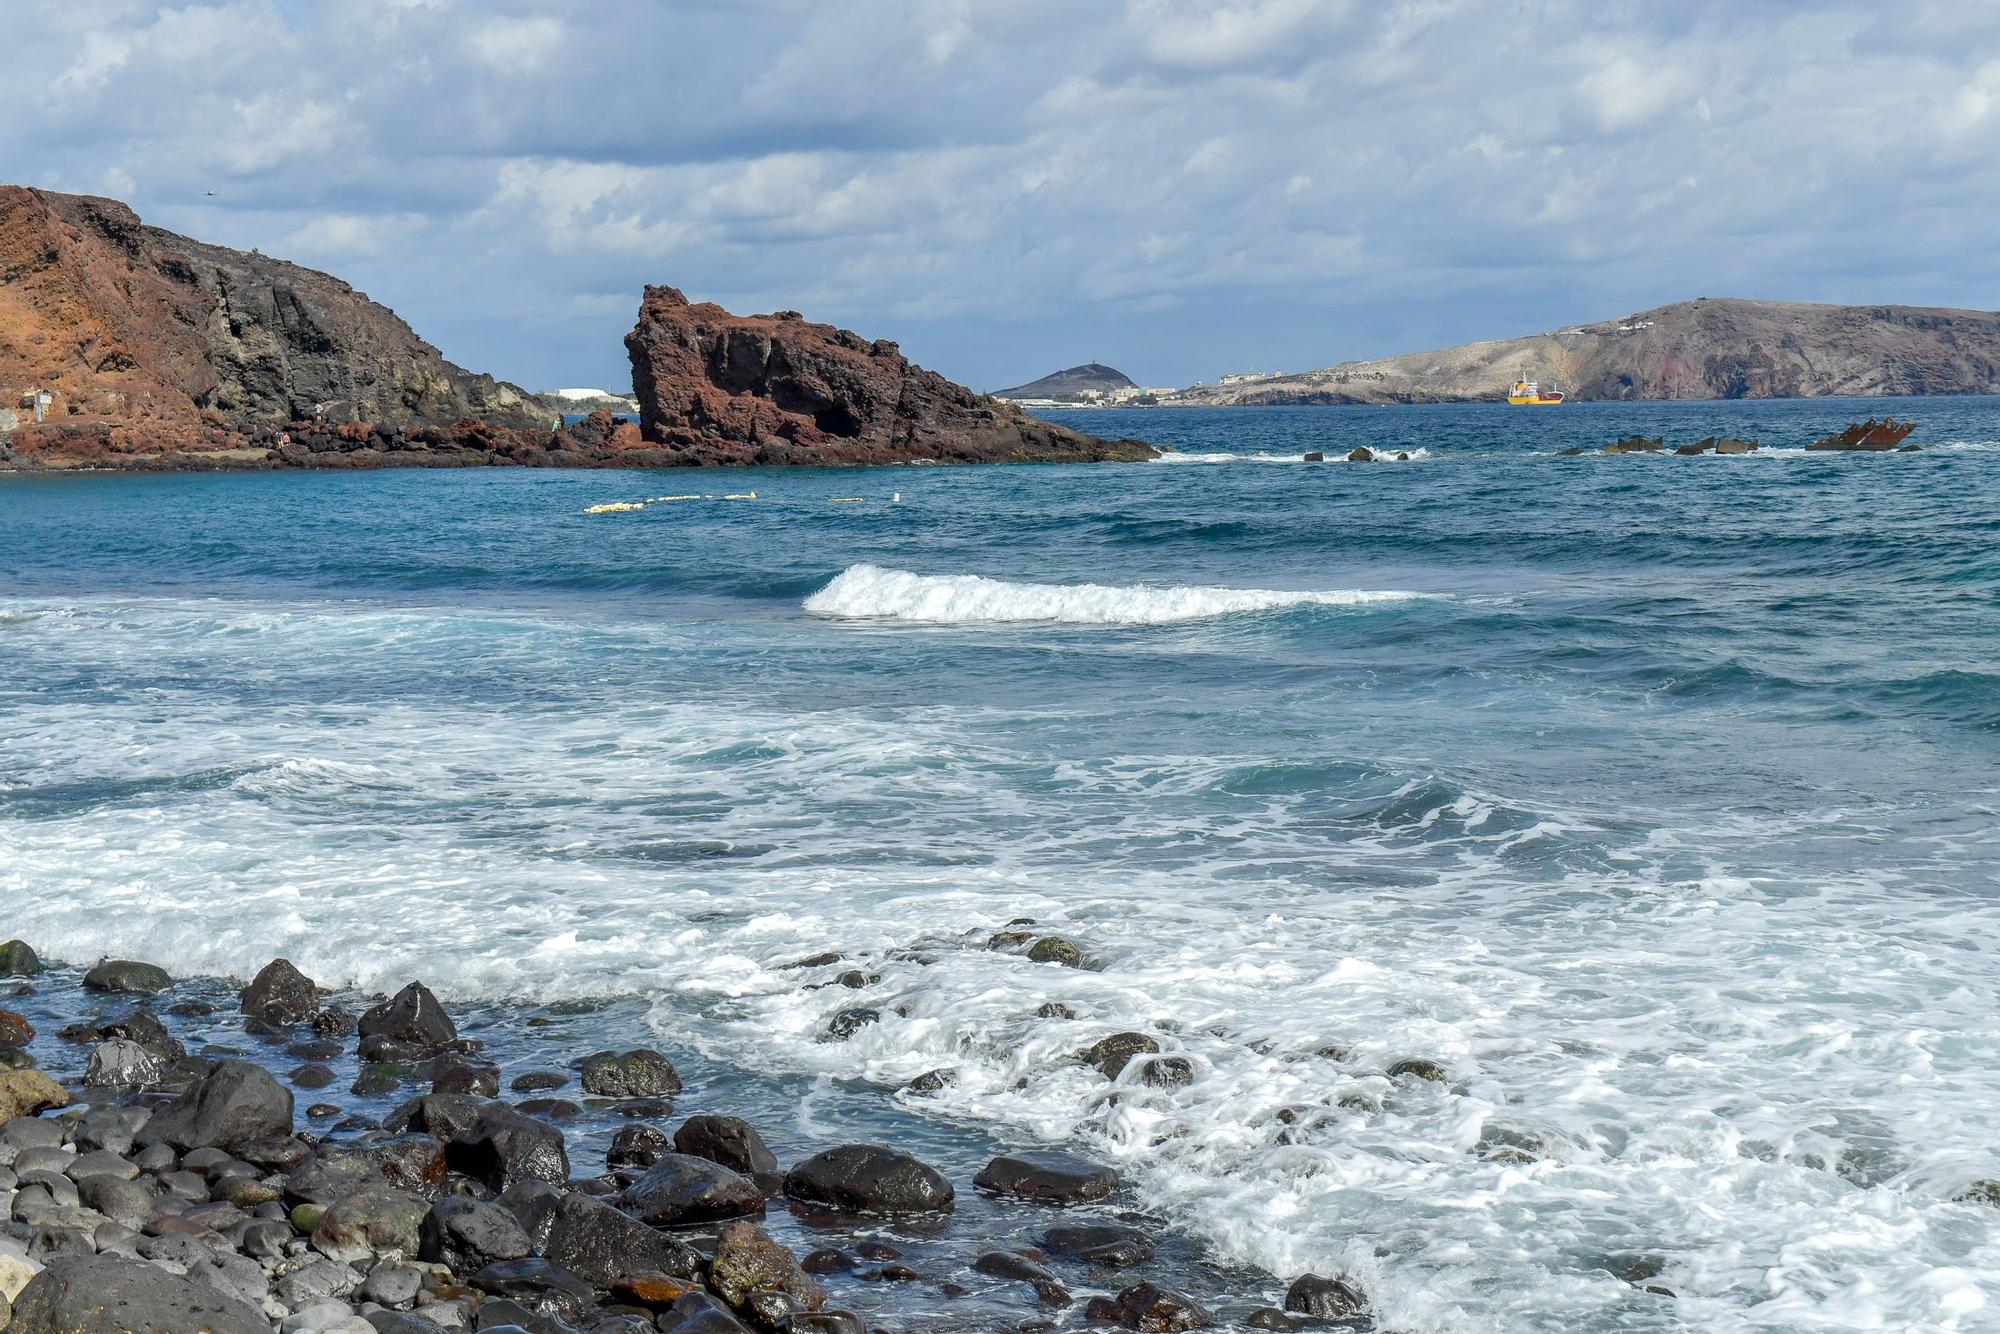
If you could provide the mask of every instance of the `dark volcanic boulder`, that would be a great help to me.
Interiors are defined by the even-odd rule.
[[[232,1149],[271,1137],[292,1133],[294,1106],[292,1093],[261,1067],[244,1061],[224,1060],[173,1101],[155,1111],[135,1135],[138,1145],[164,1144],[182,1152],[199,1148]]]
[[[1073,1203],[1104,1199],[1116,1190],[1120,1178],[1114,1170],[1061,1151],[1031,1151],[995,1157],[974,1179],[975,1186],[996,1194],[1054,1203]]]
[[[661,1275],[692,1280],[701,1275],[702,1257],[691,1246],[623,1213],[603,1201],[580,1194],[570,1194],[557,1204],[543,1250],[544,1257],[599,1287],[608,1287],[632,1278]]]
[[[336,1262],[351,1263],[393,1251],[403,1256],[418,1253],[421,1229],[428,1213],[425,1203],[415,1196],[385,1188],[374,1188],[344,1199],[326,1208],[312,1236],[313,1247]]]
[[[1286,1293],[1284,1307],[1285,1311],[1322,1319],[1342,1319],[1366,1311],[1366,1300],[1359,1292],[1341,1280],[1306,1274],[1295,1280]]]
[[[661,1053],[647,1049],[636,1049],[621,1053],[606,1051],[586,1056],[581,1065],[581,1083],[586,1092],[598,1096],[617,1098],[657,1097],[680,1092],[682,1084],[670,1061]]]
[[[704,1115],[690,1118],[674,1133],[674,1147],[679,1153],[707,1159],[744,1174],[771,1173],[778,1169],[778,1161],[754,1127],[736,1117]]]
[[[692,1291],[684,1294],[658,1317],[657,1325],[662,1334],[749,1334],[749,1327],[740,1322],[706,1292]]]
[[[299,1023],[309,1020],[318,1010],[320,990],[316,984],[306,977],[288,960],[280,958],[266,965],[243,991],[240,999],[243,1012],[270,1022]]]
[[[24,1016],[15,1011],[0,1009],[0,1048],[24,1048],[33,1040],[35,1029]]]
[[[1052,1254],[1110,1268],[1126,1268],[1149,1261],[1157,1249],[1152,1238],[1136,1229],[1116,1224],[1084,1224],[1051,1228],[1043,1238],[1044,1247]]]
[[[495,1191],[503,1191],[518,1182],[531,1179],[559,1185],[568,1180],[569,1164],[561,1131],[503,1104],[491,1104],[482,1109],[475,1121],[447,1144],[447,1162],[450,1168],[474,1179]]]
[[[627,1125],[616,1132],[607,1151],[606,1160],[609,1167],[649,1167],[663,1154],[674,1150],[675,1146],[664,1133],[654,1127],[643,1125]]]
[[[36,952],[23,941],[16,939],[0,943],[0,976],[15,977],[39,975],[43,970],[43,966]]]
[[[390,999],[375,1006],[364,1013],[359,1022],[359,1032],[363,1038],[382,1038],[423,1050],[434,1050],[457,1038],[456,1026],[422,982],[412,982]]]
[[[491,1263],[470,1276],[471,1285],[490,1294],[513,1301],[532,1312],[575,1323],[594,1305],[595,1295],[589,1284],[559,1266],[537,1257]]]
[[[193,1278],[178,1276],[147,1262],[108,1255],[62,1257],[54,1259],[28,1283],[15,1300],[9,1334],[215,1334],[269,1334],[272,1325],[253,1307]]]
[[[793,1199],[855,1212],[895,1213],[940,1211],[953,1207],[954,1189],[942,1175],[915,1158],[881,1146],[849,1145],[827,1150],[796,1165],[784,1178],[784,1192]]]
[[[1157,1041],[1150,1036],[1134,1032],[1125,1032],[1107,1036],[1082,1053],[1082,1059],[1112,1079],[1116,1080],[1135,1055],[1158,1053],[1160,1049]]]
[[[454,1195],[438,1201],[430,1209],[420,1225],[418,1255],[425,1261],[444,1264],[456,1274],[466,1275],[496,1261],[526,1258],[533,1248],[529,1237],[512,1212],[497,1204]]]
[[[444,1191],[447,1177],[446,1147],[429,1136],[412,1134],[354,1144],[324,1144],[311,1158],[292,1169],[284,1182],[284,1196],[289,1202],[329,1204],[365,1189],[386,1187],[434,1200]]]
[[[1139,1284],[1120,1293],[1115,1299],[1102,1297],[1092,1299],[1085,1310],[1086,1319],[1116,1324],[1141,1331],[1170,1332],[1208,1328],[1212,1322],[1207,1312],[1188,1298],[1150,1284]]]
[[[87,972],[81,984],[88,990],[149,995],[167,990],[172,984],[171,978],[164,969],[152,964],[126,960],[104,960]]]
[[[1153,449],[1134,441],[1108,442],[1037,420],[1013,404],[979,395],[909,363],[892,342],[870,340],[831,326],[809,323],[794,312],[738,317],[713,304],[692,304],[673,287],[647,287],[636,330],[626,339],[646,442],[679,452],[680,461],[706,464],[885,463],[924,459],[940,461],[1081,461],[1152,458]]]
[[[727,1168],[703,1158],[677,1153],[663,1155],[617,1199],[620,1208],[651,1226],[666,1227],[705,1223],[763,1214],[766,1205],[763,1194],[752,1181]]]

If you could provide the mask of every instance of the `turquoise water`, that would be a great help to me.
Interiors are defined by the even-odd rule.
[[[638,996],[664,1036],[762,1076],[866,1078],[887,1090],[942,1065],[961,1077],[921,1115],[1002,1139],[1071,1139],[1123,1166],[1141,1202],[1230,1262],[1354,1275],[1395,1329],[1968,1329],[2000,1326],[2000,1211],[1953,1199],[2000,1164],[2000,400],[1075,413],[1075,425],[1177,445],[1173,461],[1105,467],[628,473],[515,471],[0,478],[0,925],[59,958],[131,953],[185,970],[244,974],[281,952],[324,979],[381,987],[415,975],[462,997]],[[1186,1089],[1108,1088],[1066,1057],[1108,1031],[1143,1026],[1198,1071]],[[1884,409],[1916,417],[1918,455],[1805,455],[1805,440]],[[1719,431],[1765,441],[1751,458],[1554,457],[1637,431],[1678,443]],[[1074,938],[1098,966],[1073,971],[979,947],[1018,915]],[[807,990],[776,964],[835,947],[881,975],[864,997]],[[1297,454],[1365,445],[1413,452],[1410,463],[1302,465]],[[864,1002],[885,1018],[843,1042],[819,1041],[833,1011]],[[756,501],[696,500],[586,516],[604,501],[757,491]],[[1446,1067],[1442,1084],[1383,1074],[1419,1056]]]

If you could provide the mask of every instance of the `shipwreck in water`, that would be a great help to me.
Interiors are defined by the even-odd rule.
[[[1898,422],[1892,415],[1879,421],[1873,418],[1849,426],[1837,433],[1828,435],[1806,446],[1810,451],[1858,451],[1883,452],[1897,449],[1914,429],[1914,422]]]

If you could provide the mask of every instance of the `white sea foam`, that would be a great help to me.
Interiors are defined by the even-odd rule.
[[[88,676],[104,690],[9,704],[0,782],[0,887],[6,929],[69,961],[113,953],[242,977],[282,953],[324,981],[385,988],[420,975],[447,996],[651,994],[662,1040],[753,1068],[899,1083],[944,1065],[960,1076],[930,1107],[1021,1140],[1076,1140],[1121,1166],[1140,1204],[1234,1257],[1289,1275],[1344,1270],[1366,1286],[1384,1327],[1411,1331],[1985,1329],[2000,1301],[2000,1211],[1952,1199],[1994,1168],[2000,1109],[1992,998],[2000,983],[1991,898],[1934,889],[1924,861],[1991,864],[1993,832],[1941,831],[1932,849],[1855,836],[1879,811],[1829,809],[1710,815],[1660,798],[1637,822],[1614,790],[1597,809],[1570,809],[1424,767],[1350,766],[1343,810],[1327,810],[1321,765],[1343,742],[1313,739],[1303,760],[1044,745],[1066,714],[965,704],[793,707],[756,674],[718,675],[698,698],[606,665],[663,663],[700,648],[689,629],[444,613],[76,602],[8,625],[7,665],[30,682]],[[1088,1042],[1124,1028],[1148,1031],[1198,1071],[1187,1088],[1110,1085],[1071,1058]],[[844,1043],[819,1041],[832,1012],[858,998],[779,964],[833,947],[879,978],[864,998],[883,1018]],[[445,675],[468,660],[526,680],[530,665],[581,664],[530,707],[500,708]],[[1070,970],[983,945],[1017,914],[1078,941],[1100,967]],[[1896,860],[1829,878],[1784,873],[1782,858],[1817,838]],[[1523,876],[1520,857],[1553,836],[1602,848],[1564,875]],[[744,855],[673,866],[633,850],[675,838],[720,842]],[[1417,1055],[1448,1066],[1450,1085],[1384,1077],[1390,1063]],[[1678,1299],[1648,1294],[1610,1271],[1644,1256]],[[1496,1131],[1539,1145],[1526,1162],[1493,1156]],[[1686,868],[1762,859],[1756,879]],[[1050,999],[1072,1007],[1074,1022],[1035,1017]]]
[[[971,575],[926,575],[863,564],[848,568],[803,603],[804,609],[817,615],[944,624],[995,624],[1049,622],[1085,625],[1163,625],[1304,606],[1353,607],[1406,601],[1426,596],[1415,592],[1346,590],[1294,591],[1191,586],[1115,586],[1088,584],[1065,585],[1012,582]]]
[[[1178,451],[1160,454],[1152,462],[1173,465],[1211,465],[1245,463],[1278,464],[1296,464],[1306,462],[1303,449],[1300,453],[1275,454],[1270,452]],[[1429,459],[1431,454],[1428,448],[1420,447],[1412,450],[1377,450],[1376,462],[1415,462]],[[1325,454],[1325,463],[1346,463],[1348,449],[1326,448],[1319,451]]]

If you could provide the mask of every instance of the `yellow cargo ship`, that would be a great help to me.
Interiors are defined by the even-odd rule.
[[[1559,405],[1565,401],[1566,396],[1562,391],[1541,389],[1536,381],[1520,380],[1515,383],[1508,395],[1508,403],[1514,405]]]

